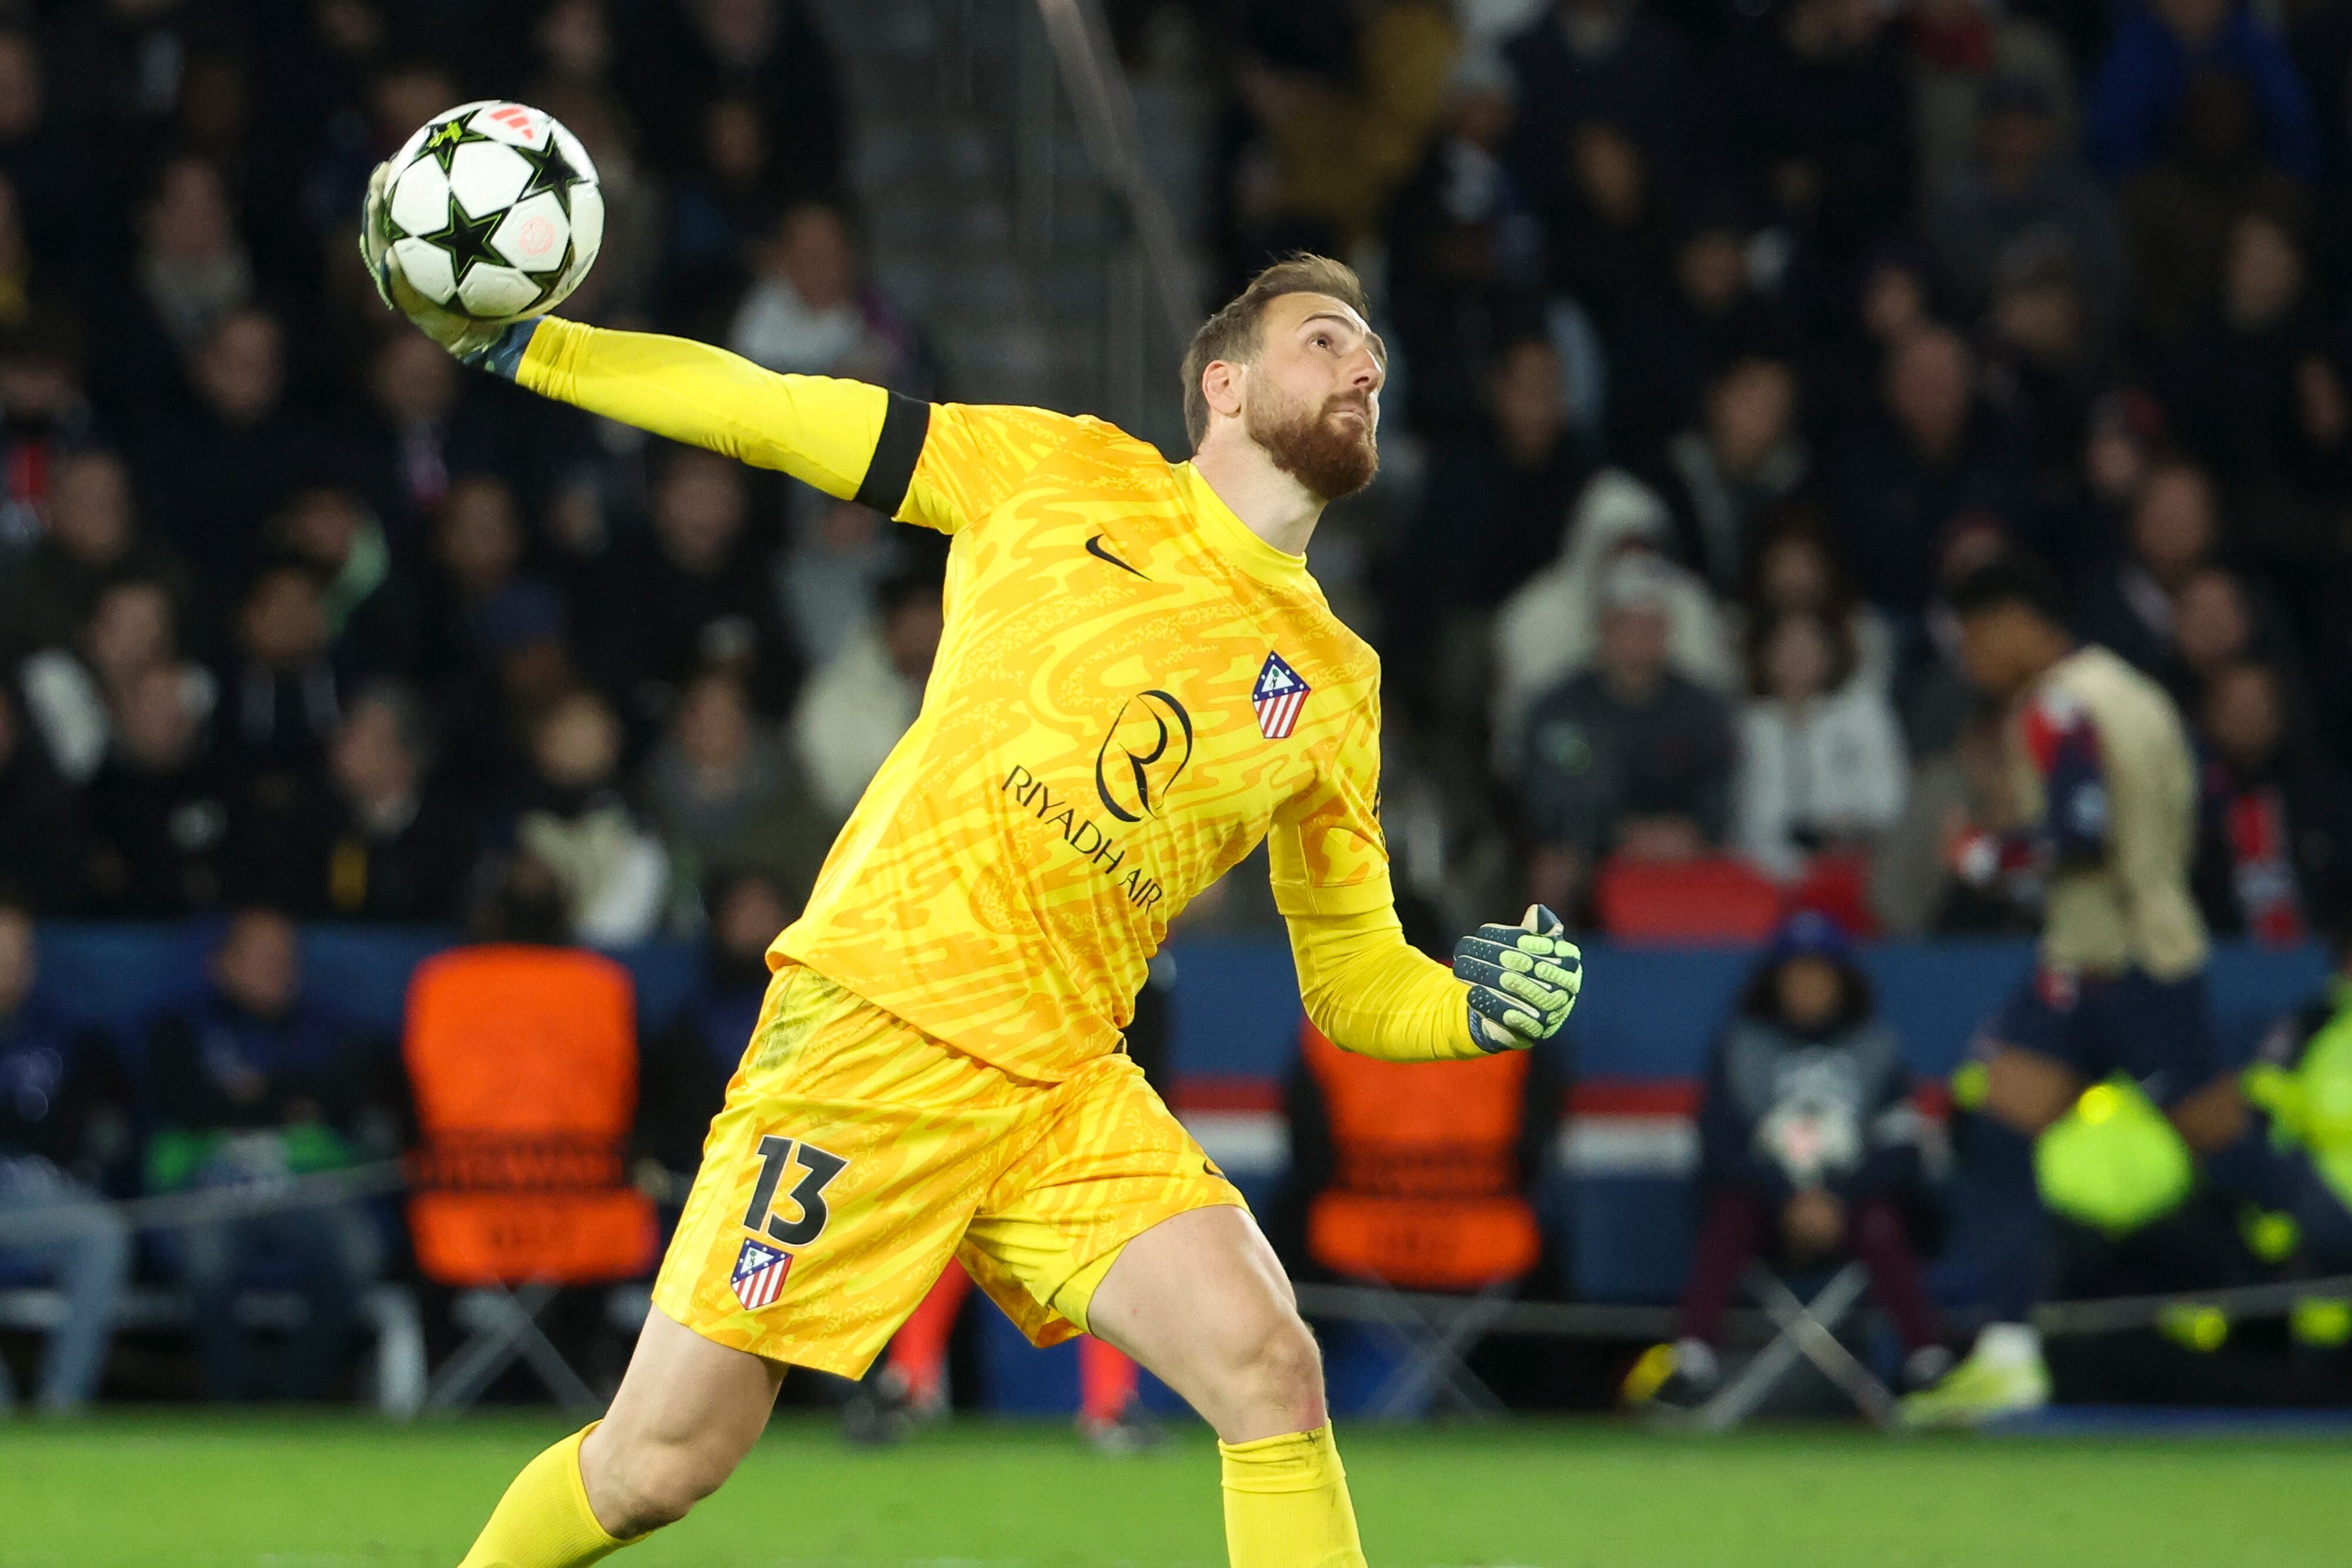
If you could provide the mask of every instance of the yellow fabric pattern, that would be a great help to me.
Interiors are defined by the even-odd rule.
[[[1061,1080],[1115,1049],[1150,956],[1184,904],[1268,837],[1278,904],[1293,921],[1317,1019],[1343,1047],[1410,1059],[1474,1054],[1463,988],[1396,934],[1379,810],[1378,658],[1334,616],[1301,558],[1278,551],[1250,531],[1193,469],[1100,422],[1033,409],[933,405],[896,515],[952,535],[943,638],[919,719],[886,761],[835,845],[805,911],[771,956],[808,965],[932,1037],[1027,1079]],[[800,477],[837,497],[858,492],[895,412],[879,388],[772,373],[706,345],[548,320],[535,333],[517,379],[547,395]],[[1264,725],[1252,699],[1277,662],[1308,688],[1295,712]],[[1370,988],[1335,1007],[1341,988]]]
[[[851,381],[771,372],[732,353],[698,342],[658,335],[607,330],[546,317],[536,329],[515,374],[518,385],[668,439],[709,448],[756,466],[782,471],[837,498],[855,496],[866,473],[883,423],[888,395],[882,388]]]
[[[459,1568],[584,1568],[628,1543],[604,1531],[589,1505],[580,1469],[580,1448],[593,1423],[547,1448],[527,1464],[508,1488]]]
[[[1234,1445],[1219,1442],[1230,1568],[1365,1568],[1366,1563],[1341,1463],[1329,1423],[1318,1429]]]
[[[786,965],[772,980],[760,1022],[706,1142],[703,1162],[655,1287],[656,1306],[711,1341],[768,1358],[857,1377],[954,1256],[1034,1343],[1053,1343],[1076,1331],[1055,1300],[1134,1236],[1181,1211],[1244,1202],[1124,1055],[1103,1055],[1054,1084],[1016,1077],[913,1029],[801,965]],[[746,1241],[791,1259],[773,1299],[748,1306],[735,1284]]]

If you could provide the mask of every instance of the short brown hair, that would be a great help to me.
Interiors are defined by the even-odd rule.
[[[1201,382],[1207,365],[1217,361],[1244,359],[1256,351],[1264,310],[1275,299],[1285,295],[1308,293],[1332,296],[1369,319],[1369,302],[1358,275],[1345,264],[1316,254],[1296,253],[1272,264],[1255,275],[1241,293],[1207,319],[1195,333],[1182,361],[1185,421],[1189,438],[1196,450],[1209,429],[1209,410]]]

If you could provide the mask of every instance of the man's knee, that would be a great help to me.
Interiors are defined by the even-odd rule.
[[[1294,1310],[1271,1314],[1252,1339],[1234,1371],[1233,1394],[1237,1403],[1282,1412],[1296,1419],[1295,1430],[1309,1430],[1322,1424],[1324,1410],[1323,1371],[1319,1350],[1309,1330]]]
[[[723,1483],[742,1457],[706,1438],[679,1442],[639,1438],[601,1426],[582,1447],[582,1469],[592,1509],[607,1531],[625,1540],[677,1521]]]

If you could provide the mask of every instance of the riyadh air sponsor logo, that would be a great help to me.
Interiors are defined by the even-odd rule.
[[[1000,785],[1000,792],[1008,795],[1038,821],[1055,831],[1068,846],[1110,879],[1139,911],[1148,909],[1164,897],[1163,886],[1139,863],[1130,863],[1129,850],[1089,815],[1082,814],[1070,796],[1057,792],[1026,768],[1015,764]]]
[[[1159,814],[1161,804],[1191,760],[1193,744],[1193,725],[1183,705],[1165,690],[1150,689],[1130,697],[1120,706],[1098,750],[1095,771],[1097,794],[1105,809],[1122,823],[1134,824]]]

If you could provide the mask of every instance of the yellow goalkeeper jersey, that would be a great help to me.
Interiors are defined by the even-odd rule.
[[[1315,958],[1364,1011],[1352,1032],[1381,1055],[1474,1055],[1460,985],[1397,936],[1379,809],[1378,657],[1334,615],[1302,558],[1279,551],[1249,530],[1194,469],[1104,423],[1033,409],[925,404],[853,382],[772,374],[701,345],[548,321],[536,333],[516,378],[535,390],[797,476],[951,536],[943,637],[918,717],[879,770],[828,855],[807,908],[773,947],[935,1037],[1016,1075],[1052,1082],[1113,1049],[1171,917],[1267,838],[1277,904],[1290,919],[1311,1004],[1318,989]]]

